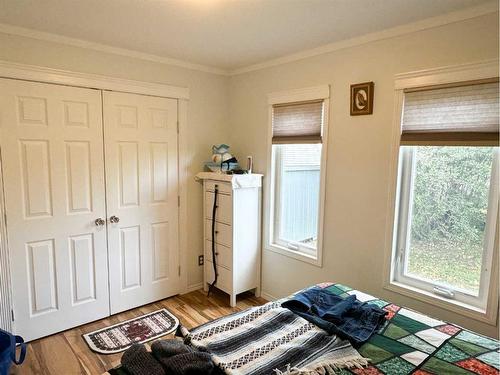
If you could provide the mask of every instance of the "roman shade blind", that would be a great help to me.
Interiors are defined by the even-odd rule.
[[[499,92],[498,81],[482,83],[471,83],[461,86],[438,88],[409,92],[405,92],[402,122],[402,128],[401,145],[499,145]]]
[[[314,101],[282,104],[277,104],[273,105],[272,118],[272,144],[307,143],[322,143],[323,109],[323,100],[318,101]]]

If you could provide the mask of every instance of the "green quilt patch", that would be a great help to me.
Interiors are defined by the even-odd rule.
[[[332,293],[338,296],[339,296],[345,293],[345,291],[339,288],[338,287],[337,285],[333,285],[326,288],[326,290],[327,290]]]
[[[415,366],[404,360],[400,358],[394,358],[379,364],[375,366],[386,374],[397,375],[406,375],[411,373],[415,367]]]
[[[399,356],[400,355],[414,351],[415,349],[397,341],[375,333],[369,341],[372,344],[385,349],[385,350]]]
[[[391,321],[391,323],[395,324],[400,327],[411,333],[414,333],[431,328],[431,327],[427,325],[400,314],[396,314]]]
[[[422,368],[422,369],[430,372],[434,374],[445,374],[464,375],[468,375],[472,374],[472,373],[460,367],[454,365],[448,362],[433,357],[428,360]]]
[[[370,359],[372,363],[378,363],[387,359],[394,356],[392,354],[385,350],[377,346],[368,343],[364,345],[357,351],[364,357]]]
[[[391,323],[387,327],[384,332],[383,335],[389,337],[393,339],[398,339],[402,337],[406,336],[410,334],[409,332],[396,325]]]
[[[459,361],[470,357],[468,354],[460,350],[449,344],[445,344],[435,355],[435,357],[436,357],[449,362],[457,362]]]
[[[382,308],[389,304],[389,303],[383,300],[371,300],[366,303],[376,305],[377,307]]]
[[[467,353],[472,356],[476,356],[477,355],[485,352],[489,350],[488,349],[478,346],[472,343],[455,338],[451,338],[449,342],[464,352]]]
[[[334,286],[344,291],[345,292],[352,290],[353,290],[353,289],[347,286],[340,284],[335,284]]]
[[[462,340],[473,343],[480,346],[493,350],[495,350],[499,348],[499,342],[464,330],[464,331],[460,332],[456,337]]]

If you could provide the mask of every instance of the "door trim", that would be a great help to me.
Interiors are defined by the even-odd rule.
[[[1,328],[10,332],[12,329],[12,301],[10,280],[10,267],[9,250],[7,240],[7,234],[5,218],[5,208],[2,161],[0,151],[0,328]]]
[[[187,156],[187,115],[189,96],[189,88],[134,80],[130,80],[106,76],[62,70],[39,66],[23,64],[0,60],[0,78],[14,79],[78,87],[113,91],[178,99],[178,193],[180,197],[179,204],[179,253],[181,279],[180,280],[180,294],[188,293],[187,264],[187,188],[189,177]],[[0,316],[10,317],[12,306],[10,278],[10,251],[6,238],[5,208],[3,204],[3,174],[0,167],[0,279],[7,288],[2,288],[2,294],[7,290],[8,294],[2,298],[2,303],[0,307]],[[9,325],[6,329],[12,329],[12,323],[9,319]],[[2,269],[2,265],[7,265],[6,269]]]
[[[188,154],[188,145],[187,132],[188,120],[187,116],[188,110],[188,101],[184,99],[179,99],[177,107],[178,113],[177,119],[178,123],[178,183],[179,205],[179,218],[178,222],[179,230],[179,246],[180,278],[180,291],[182,295],[189,291],[187,274],[188,234],[187,192],[189,181],[189,164],[187,156]]]
[[[189,88],[174,86],[163,84],[139,81],[92,74],[75,72],[25,64],[16,63],[0,60],[0,77],[7,78],[56,84],[79,87],[99,89],[154,96],[177,99],[189,99]]]

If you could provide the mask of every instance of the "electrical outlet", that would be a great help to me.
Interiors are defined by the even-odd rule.
[[[204,255],[199,255],[198,260],[198,264],[199,266],[203,266],[204,264]]]

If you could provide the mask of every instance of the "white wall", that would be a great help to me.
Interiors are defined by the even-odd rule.
[[[188,154],[189,172],[191,176],[188,188],[188,223],[189,227],[188,244],[188,285],[195,285],[202,282],[202,268],[197,265],[198,255],[203,254],[202,199],[201,185],[194,181],[194,175],[201,170],[203,162],[210,157],[212,144],[225,140],[229,114],[228,107],[228,77],[201,72],[90,50],[0,33],[0,60],[43,66],[60,69],[130,79],[169,84],[176,86],[188,87],[190,91],[190,98],[188,106]]]
[[[389,244],[385,243],[386,226],[389,225],[387,208],[389,189],[389,167],[393,121],[394,75],[398,73],[497,58],[499,38],[497,13],[424,31],[336,51],[331,53],[232,77],[230,85],[231,143],[240,155],[254,155],[255,171],[265,172],[267,163],[266,140],[268,121],[267,94],[276,91],[325,84],[331,84],[330,118],[324,237],[324,264],[321,268],[272,252],[264,251],[262,270],[263,292],[275,297],[281,297],[310,284],[323,281],[340,282],[400,304],[406,305],[434,316],[448,320],[498,338],[498,327],[473,321],[462,316],[383,290],[384,251]],[[374,115],[351,117],[349,113],[349,84],[375,81]]]

